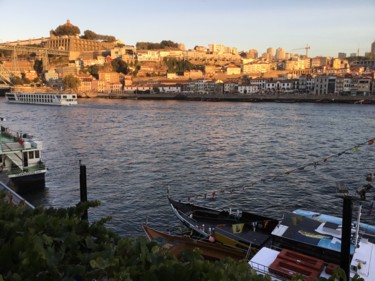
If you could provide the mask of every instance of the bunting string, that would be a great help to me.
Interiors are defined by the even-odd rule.
[[[322,159],[317,161],[310,162],[300,167],[294,168],[281,173],[250,182],[247,186],[236,187],[232,187],[228,189],[211,190],[204,193],[198,193],[200,194],[193,193],[187,196],[187,200],[189,201],[193,199],[214,199],[219,196],[226,195],[231,195],[235,193],[243,191],[246,189],[253,187],[258,184],[262,183],[263,184],[271,182],[279,178],[287,176],[291,174],[299,171],[306,170],[306,168],[312,167],[315,169],[319,166],[324,164],[328,162],[332,158],[339,157],[345,154],[350,153],[350,151],[358,152],[359,148],[366,145],[371,145],[375,143],[375,137],[365,142],[360,143],[353,146],[338,153],[333,154]],[[375,171],[373,175],[375,176]]]

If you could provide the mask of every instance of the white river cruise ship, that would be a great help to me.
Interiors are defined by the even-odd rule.
[[[13,92],[9,92],[5,94],[6,98],[9,103],[34,104],[43,105],[73,105],[77,104],[77,94],[59,93],[31,93]]]

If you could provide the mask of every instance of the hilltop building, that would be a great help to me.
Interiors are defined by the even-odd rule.
[[[93,40],[80,39],[78,35],[74,35],[70,36],[66,35],[62,36],[56,36],[51,30],[50,35],[50,39],[46,43],[46,47],[52,49],[62,50],[69,51],[70,53],[69,59],[72,60],[79,58],[81,52],[94,51],[103,50],[107,50],[113,48],[116,44],[116,42],[101,42]],[[70,26],[72,25],[69,20],[63,26]]]

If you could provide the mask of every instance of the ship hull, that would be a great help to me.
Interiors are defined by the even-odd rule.
[[[41,172],[43,173],[37,173],[19,176],[8,176],[9,183],[8,181],[9,186],[17,192],[20,193],[26,193],[30,191],[34,191],[36,189],[41,189],[45,188],[45,172]]]

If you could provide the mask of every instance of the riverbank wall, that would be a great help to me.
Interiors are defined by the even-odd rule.
[[[179,94],[165,93],[158,93],[156,94],[99,94],[95,96],[99,98],[121,99],[144,100],[175,100],[198,101],[207,101],[218,102],[222,101],[233,102],[270,102],[293,103],[299,102],[306,103],[337,103],[360,104],[375,104],[375,96],[339,96],[327,95],[323,96],[307,95],[261,95],[221,94],[191,94],[187,95],[178,93]]]

